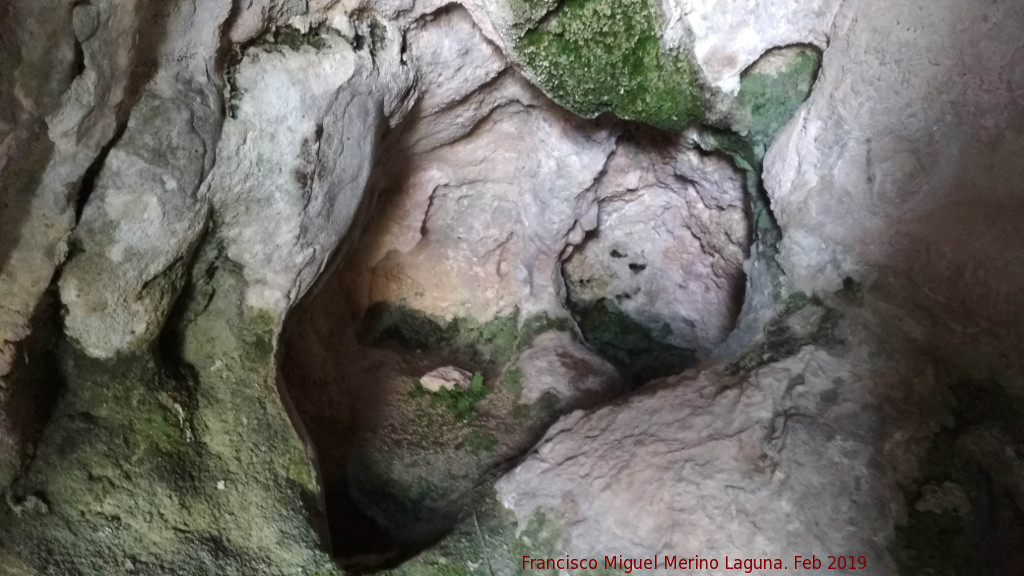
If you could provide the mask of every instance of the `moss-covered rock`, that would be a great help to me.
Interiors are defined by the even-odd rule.
[[[842,317],[841,310],[826,304],[819,298],[806,296],[803,292],[797,292],[786,298],[781,314],[767,324],[764,338],[741,357],[728,366],[728,372],[733,375],[751,372],[757,368],[796,354],[806,345],[815,345],[825,347],[831,347],[841,343],[841,339],[837,334],[837,327]]]
[[[513,32],[518,35],[516,49],[522,65],[552,99],[580,116],[591,118],[605,112],[612,112],[625,119],[641,121],[666,130],[680,130],[703,115],[703,96],[696,68],[687,54],[666,52],[660,42],[661,18],[651,0],[567,0],[559,4],[551,0],[517,0],[512,7],[519,20]]]
[[[482,488],[475,495],[472,509],[448,535],[436,545],[401,565],[384,573],[390,576],[509,576],[529,573],[554,576],[558,571],[522,570],[522,556],[558,557],[556,549],[561,532],[559,526],[540,510],[536,511],[520,525],[512,511],[503,508],[492,488]]]
[[[443,318],[397,304],[381,302],[370,307],[364,315],[360,331],[360,340],[371,345],[392,345],[403,349],[442,353],[465,361],[500,365],[508,361],[515,352],[519,339],[518,319],[516,314],[500,316],[484,322],[469,317]]]
[[[762,180],[764,157],[777,132],[790,120],[799,107],[809,96],[820,68],[821,52],[813,46],[792,46],[769,51],[742,75],[740,91],[731,106],[727,129],[705,128],[700,138],[701,145],[706,149],[727,155],[746,176],[746,187],[751,209],[754,236],[758,256],[768,268],[772,284],[772,300],[780,305],[785,296],[782,270],[777,261],[778,245],[782,238],[782,232],[771,210],[769,199]]]
[[[774,136],[793,115],[809,95],[817,76],[821,61],[820,51],[814,47],[795,46],[770,51],[742,75],[740,90],[732,106],[732,128],[758,147],[758,155],[763,156],[764,150]]]
[[[572,332],[572,321],[566,317],[553,317],[543,313],[527,317],[520,327],[517,312],[483,321],[463,316],[447,319],[390,302],[380,302],[371,306],[364,314],[359,333],[360,340],[367,345],[391,345],[405,350],[437,353],[448,358],[476,364],[503,367],[518,353],[529,346],[537,336],[550,331]]]
[[[626,314],[613,299],[602,298],[592,302],[570,302],[579,327],[588,344],[618,369],[625,379],[633,385],[638,386],[653,379],[681,373],[695,363],[695,351],[682,348],[670,343],[671,328],[666,324],[657,329],[652,329]]]
[[[215,250],[206,250],[193,270],[191,285],[157,348],[111,361],[90,359],[65,341],[59,348],[60,365],[67,387],[26,471],[10,488],[10,506],[0,507],[0,543],[6,567],[21,566],[16,574],[51,574],[85,576],[129,574],[199,576],[337,574],[332,562],[322,551],[309,514],[316,497],[311,469],[278,395],[273,358],[277,319],[270,313],[248,310],[241,304],[244,284],[239,268],[218,257]]]
[[[519,405],[518,395],[501,386],[495,387],[473,406],[475,417],[466,419],[460,410],[452,410],[449,400],[419,390],[412,384],[405,400],[401,430],[389,429],[367,433],[354,441],[348,467],[348,489],[357,504],[394,543],[395,548],[403,550],[415,549],[444,535],[467,509],[470,496],[478,486],[489,484],[520,454],[529,448],[558,416],[557,403],[554,398],[545,396],[533,405]]]

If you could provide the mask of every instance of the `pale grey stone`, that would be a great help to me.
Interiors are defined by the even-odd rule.
[[[450,390],[463,390],[468,389],[473,376],[470,372],[454,366],[445,366],[433,370],[420,377],[420,384],[427,392],[436,393],[443,389]]]
[[[520,402],[527,404],[537,402],[545,393],[551,393],[557,398],[559,408],[566,412],[591,406],[618,395],[626,389],[622,379],[615,368],[608,362],[577,342],[571,334],[563,332],[549,332],[536,338],[528,349],[522,353],[517,362],[517,368],[521,370],[523,387]]]

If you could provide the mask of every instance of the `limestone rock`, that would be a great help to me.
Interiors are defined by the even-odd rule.
[[[728,95],[735,95],[740,88],[740,74],[770,49],[799,44],[811,44],[823,48],[828,45],[831,29],[835,15],[841,4],[840,0],[799,0],[783,3],[766,0],[658,0],[667,20],[661,38],[666,45],[675,47],[691,45],[695,59],[708,83]]]
[[[328,33],[321,49],[305,44],[296,49],[272,45],[252,47],[233,73],[235,86],[229,96],[231,115],[226,121],[219,144],[217,164],[206,185],[219,215],[229,257],[242,265],[249,282],[246,299],[253,307],[283,310],[305,292],[319,273],[339,239],[344,235],[360,202],[372,163],[380,123],[384,114],[384,94],[375,90],[367,54],[358,54],[336,34]]]
[[[519,402],[530,404],[538,402],[545,393],[552,393],[557,397],[559,408],[566,412],[594,405],[623,392],[624,384],[614,366],[577,342],[572,335],[564,332],[549,332],[536,338],[529,349],[522,353],[517,363],[522,375],[523,390]]]
[[[628,557],[648,557],[668,553],[709,557],[779,557],[791,564],[793,554],[827,556],[832,548],[855,549],[871,559],[865,574],[893,574],[896,570],[886,547],[903,500],[899,487],[928,442],[931,413],[927,398],[933,382],[922,356],[902,355],[894,363],[878,362],[868,348],[826,348],[810,344],[792,357],[737,375],[722,364],[649,385],[620,403],[587,413],[577,412],[554,425],[530,457],[497,484],[499,496],[524,526],[538,513],[547,518],[556,537],[551,550],[539,549],[537,555],[600,557],[613,551]],[[881,458],[880,454],[900,454],[900,460]]]
[[[855,2],[841,5],[820,78],[810,99],[773,145],[766,159],[765,180],[773,210],[783,231],[779,260],[796,288],[808,293],[838,288],[846,276],[860,280],[901,308],[919,310],[923,330],[951,356],[971,357],[970,364],[1012,365],[1018,391],[1022,389],[1019,318],[1024,314],[1021,268],[1004,263],[1024,261],[1024,243],[1017,232],[1024,203],[1022,164],[1015,160],[1024,154],[1024,117],[1010,103],[1024,90],[1018,30],[1024,22],[1024,7],[1011,0],[969,5],[950,0],[924,3],[910,0],[887,4],[886,10],[870,10]]]
[[[947,565],[977,569],[976,554],[989,554],[992,574],[1015,573],[1024,526],[1024,437],[1018,424],[1024,381],[1024,245],[1018,230],[1024,209],[1023,8],[1019,1],[893,0],[884,4],[830,0],[270,0],[6,1],[0,9],[0,494],[0,572],[17,574],[334,574],[315,531],[324,489],[351,551],[383,534],[385,562],[436,540],[464,513],[471,492],[518,462],[497,488],[506,510],[482,509],[409,573],[515,574],[512,552],[564,552],[577,556],[686,554],[784,557],[855,550],[871,559],[865,574],[895,574],[898,562],[924,567],[907,541],[937,542]],[[473,376],[458,364],[488,377],[479,397],[410,394],[414,376],[429,390],[465,388]],[[313,468],[299,441],[309,429],[325,462]],[[376,309],[398,311],[396,323],[362,332]],[[748,87],[796,78],[781,99]],[[595,404],[655,377],[665,377],[610,405]],[[557,413],[575,410],[552,428],[538,447],[520,460]],[[937,517],[954,524],[959,542],[932,531]]]
[[[952,512],[965,517],[971,510],[970,500],[963,487],[951,482],[944,482],[940,485],[930,484],[923,487],[923,496],[913,505],[918,512],[933,512],[937,513]]]
[[[212,111],[204,119],[177,101],[148,97],[137,105],[124,135],[108,155],[71,242],[77,251],[65,268],[60,282],[62,303],[68,308],[65,318],[67,334],[95,358],[106,358],[143,347],[156,336],[180,291],[192,249],[206,227],[207,203],[198,193],[207,159],[206,137],[212,140],[216,118]]]
[[[472,373],[454,366],[445,366],[433,370],[422,376],[419,380],[422,387],[429,392],[434,393],[438,392],[442,389],[451,390],[464,390],[469,388],[473,375]]]
[[[696,153],[683,142],[667,153],[628,142],[620,144],[604,171],[598,190],[599,221],[596,233],[568,258],[564,267],[573,306],[586,307],[603,298],[612,300],[625,313],[654,332],[665,332],[660,339],[703,356],[723,341],[732,328],[742,299],[743,265],[749,241],[749,225],[743,202],[744,193],[742,179],[732,166],[721,160],[695,158]]]

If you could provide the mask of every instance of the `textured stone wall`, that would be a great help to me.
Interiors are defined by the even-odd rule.
[[[0,493],[0,574],[332,574],[342,565],[416,573],[493,575],[515,572],[518,554],[866,555],[870,574],[953,566],[953,573],[1014,574],[1023,508],[1021,410],[1024,301],[1021,240],[1024,67],[1024,9],[1016,2],[817,0],[468,0],[10,1],[0,7]],[[418,379],[438,367],[470,383],[431,395]]]

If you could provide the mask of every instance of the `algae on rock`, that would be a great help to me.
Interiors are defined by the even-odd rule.
[[[772,211],[762,179],[764,157],[777,132],[790,120],[804,101],[809,97],[820,69],[821,51],[811,46],[791,46],[772,50],[766,53],[742,75],[740,90],[731,106],[727,130],[705,127],[700,135],[699,142],[703,148],[724,154],[732,159],[736,166],[745,173],[747,194],[751,206],[756,255],[768,266],[772,285],[771,300],[779,305],[784,298],[783,273],[777,261],[778,247],[782,233]]]
[[[591,118],[605,112],[612,112],[622,118],[644,122],[665,130],[679,131],[703,115],[703,94],[697,70],[688,55],[666,51],[660,41],[660,16],[650,0],[567,0],[555,9],[551,2],[519,0],[516,12],[525,21],[520,27],[528,26],[539,17],[540,22],[517,38],[516,49],[524,67],[553,100],[580,116]]]
[[[113,360],[95,360],[84,355],[65,340],[58,349],[66,387],[32,461],[8,493],[11,505],[0,508],[0,542],[6,566],[24,565],[23,574],[75,574],[91,576],[118,574],[176,575],[337,574],[332,561],[320,551],[320,542],[311,524],[310,511],[317,498],[306,456],[278,396],[273,359],[277,320],[271,313],[247,310],[241,302],[244,285],[239,269],[206,247],[192,271],[191,282],[157,347]]]
[[[633,386],[639,386],[653,379],[678,374],[693,365],[696,360],[695,352],[670,343],[671,328],[666,323],[656,329],[652,329],[626,314],[613,299],[603,298],[595,301],[571,301],[572,307],[582,333],[588,344],[614,365]]]

